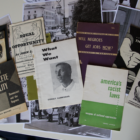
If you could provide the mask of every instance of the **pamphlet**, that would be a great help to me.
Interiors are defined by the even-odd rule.
[[[48,44],[44,45],[38,46],[33,47],[34,58],[35,70],[35,75],[38,92],[39,108],[42,109],[47,109],[57,107],[65,106],[75,104],[80,104],[82,99],[83,91],[83,87],[81,74],[79,61],[77,48],[76,43],[76,39],[74,38],[75,39],[71,39],[53,43]]]
[[[80,115],[79,124],[91,126],[108,129],[115,130],[120,130],[121,126],[122,117],[123,113],[123,109],[125,97],[125,93],[127,80],[128,70],[124,70],[112,68],[97,66],[88,65],[87,67],[85,84],[84,87],[84,93],[82,102]]]
[[[46,37],[45,33],[44,22],[43,17],[42,17],[34,19],[10,25],[10,36],[12,51],[12,56],[15,62],[17,69],[19,77],[25,77],[30,76],[34,74],[34,68],[32,50],[32,46],[44,44],[46,43]]]

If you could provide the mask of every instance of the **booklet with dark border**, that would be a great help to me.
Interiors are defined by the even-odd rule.
[[[15,66],[13,60],[11,60],[4,63],[0,64],[0,119],[6,118],[10,116],[12,116],[18,114],[27,110],[27,108],[25,100],[22,89],[20,83]]]

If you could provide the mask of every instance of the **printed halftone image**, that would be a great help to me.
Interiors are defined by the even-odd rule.
[[[76,90],[80,88],[78,79],[78,74],[76,65],[76,61],[74,60],[71,60],[62,62],[54,63],[50,65],[52,78],[53,84],[53,89],[55,94],[66,92],[70,92]]]

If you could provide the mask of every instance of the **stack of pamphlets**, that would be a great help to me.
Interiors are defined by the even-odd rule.
[[[0,106],[0,123],[24,123],[24,129],[31,129],[39,131],[43,131],[73,135],[92,137],[97,137],[103,139],[110,139],[111,135],[111,130],[121,131],[121,127],[123,112],[125,101],[125,93],[129,94],[126,100],[126,102],[140,109],[140,71],[140,51],[139,47],[140,39],[139,29],[140,11],[135,9],[137,6],[137,1],[115,1],[105,0],[102,2],[99,0],[66,0],[62,1],[54,0],[31,1],[25,0],[26,3],[23,6],[22,22],[12,24],[9,14],[0,19]]]

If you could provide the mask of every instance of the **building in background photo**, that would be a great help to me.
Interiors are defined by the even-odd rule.
[[[113,23],[114,21],[115,16],[116,12],[102,12],[103,18],[103,23]]]
[[[29,4],[29,3],[24,4],[23,19],[23,21],[30,20],[28,19],[33,19],[37,17],[44,17],[44,21],[46,33],[50,33],[52,42],[54,42],[58,40],[61,40],[74,37],[76,36],[76,32],[77,24],[78,21],[89,22],[101,22],[101,17],[100,0],[96,1],[88,0],[57,0],[53,1],[43,2],[37,3],[33,3]]]
[[[132,8],[136,8],[137,4],[139,0],[102,0],[102,10],[117,10],[118,3],[119,4],[124,5]]]
[[[102,10],[117,10],[118,2],[118,0],[102,0]]]

